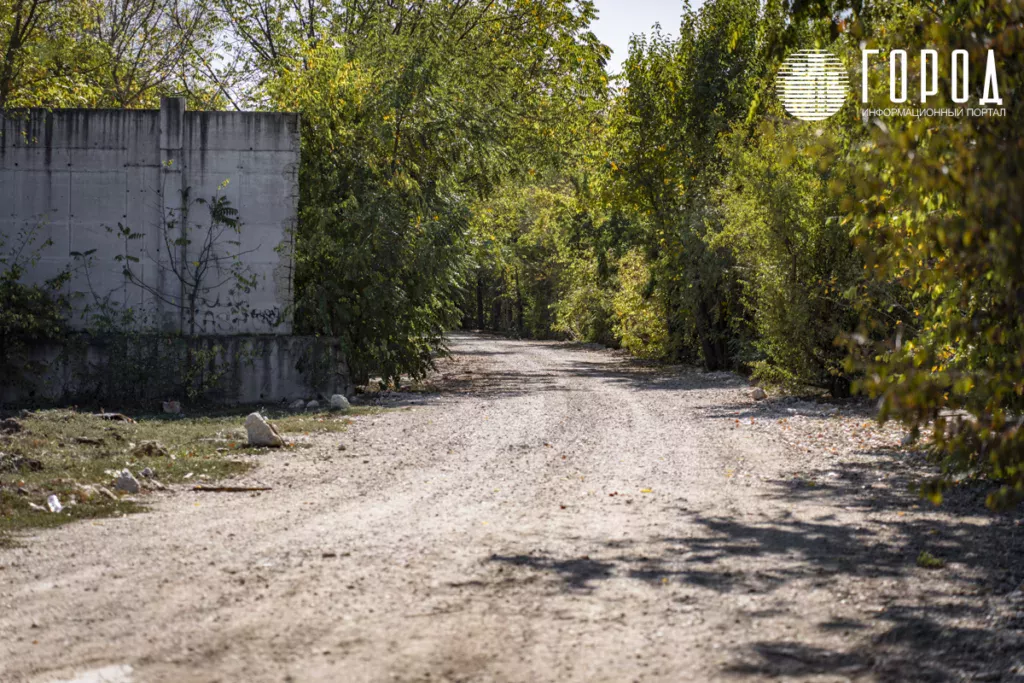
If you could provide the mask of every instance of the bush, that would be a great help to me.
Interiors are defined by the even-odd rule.
[[[767,119],[735,156],[732,171],[721,192],[724,230],[714,238],[717,244],[729,246],[736,260],[746,308],[752,312],[756,338],[753,344],[758,356],[751,365],[757,380],[798,390],[808,386],[825,387],[834,395],[847,395],[851,383],[843,364],[847,353],[837,342],[856,329],[858,317],[852,301],[862,277],[863,263],[840,216],[838,195],[847,187],[848,166],[836,126],[812,129],[799,122],[775,122]]]
[[[639,250],[635,248],[625,255],[619,264],[619,286],[611,301],[614,314],[613,330],[622,347],[638,357],[656,359],[665,357],[669,340],[666,309],[660,293],[655,290],[650,267]]]
[[[52,245],[50,239],[35,249],[36,227],[21,231],[15,238],[13,245],[7,245],[4,234],[0,234],[0,367],[5,385],[24,386],[46,367],[31,360],[31,350],[39,345],[63,340],[67,332],[65,321],[69,309],[66,295],[61,291],[71,275],[66,269],[40,286],[21,282],[27,270],[38,264],[41,250]]]

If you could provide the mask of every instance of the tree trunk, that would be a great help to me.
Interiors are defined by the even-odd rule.
[[[477,273],[476,284],[477,316],[477,320],[476,324],[478,330],[484,330],[484,288],[482,271],[478,269]]]

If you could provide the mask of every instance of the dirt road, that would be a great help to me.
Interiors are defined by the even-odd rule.
[[[729,374],[645,368],[610,352],[558,344],[456,336],[455,358],[442,364],[437,393],[398,396],[387,412],[357,418],[348,433],[313,437],[312,447],[266,456],[246,479],[274,487],[263,494],[160,493],[150,513],[39,532],[24,548],[0,551],[0,681],[167,681],[669,681],[760,680],[772,676],[803,681],[1024,680],[1024,570],[1019,519],[988,517],[970,496],[936,511],[905,491],[913,463],[883,445],[899,436],[871,430],[861,408],[751,401],[744,381]],[[928,570],[915,564],[922,549],[946,561],[943,569]]]

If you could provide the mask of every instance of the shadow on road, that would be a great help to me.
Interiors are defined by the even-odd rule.
[[[542,553],[491,556],[490,562],[547,575],[553,593],[590,595],[605,581],[626,578],[657,586],[682,586],[690,593],[690,603],[715,612],[725,604],[715,595],[740,595],[775,605],[773,609],[743,612],[730,634],[739,641],[722,673],[750,681],[772,677],[828,675],[880,681],[1024,681],[1024,529],[1012,515],[994,516],[982,507],[983,491],[966,489],[954,494],[947,508],[913,510],[920,501],[905,487],[912,474],[894,478],[883,487],[865,484],[870,464],[851,461],[831,482],[810,484],[805,481],[772,481],[762,495],[779,514],[774,518],[709,515],[686,507],[685,502],[670,505],[686,533],[632,540],[595,540],[587,555],[563,557]],[[819,602],[843,601],[842,617],[830,617],[815,625],[815,636],[800,639],[763,637],[772,627],[751,628],[750,623],[783,615],[802,617],[801,597],[817,592]],[[923,549],[946,562],[944,568],[931,572],[915,562]],[[897,454],[880,453],[877,458],[902,471]],[[861,510],[856,524],[843,523],[844,511]],[[788,510],[802,510],[800,519]],[[819,513],[807,519],[808,509]]]

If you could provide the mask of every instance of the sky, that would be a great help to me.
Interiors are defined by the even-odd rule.
[[[608,68],[608,72],[618,72],[627,55],[630,36],[637,33],[649,33],[654,23],[660,23],[663,31],[670,35],[678,34],[682,8],[682,0],[593,0],[600,13],[598,20],[593,26],[593,31],[603,43],[612,48],[613,54]],[[691,6],[696,9],[702,3],[698,0],[691,0]]]

